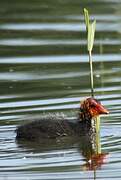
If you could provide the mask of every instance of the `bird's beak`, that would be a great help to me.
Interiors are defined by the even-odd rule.
[[[100,104],[100,106],[99,104],[97,108],[98,110],[99,114],[109,114],[109,112],[104,106]]]

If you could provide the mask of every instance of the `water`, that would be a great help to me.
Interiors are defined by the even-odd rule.
[[[0,110],[1,114],[0,119],[0,177],[1,180],[53,180],[65,180],[70,179],[74,180],[81,179],[121,179],[121,174],[120,170],[121,164],[121,123],[120,119],[121,115],[121,57],[120,53],[121,31],[121,14],[120,10],[121,4],[120,0],[111,1],[111,0],[90,1],[84,0],[78,0],[74,1],[70,0],[44,0],[37,1],[33,0],[29,1],[25,0],[18,1],[14,0],[8,1],[0,1],[0,100]],[[37,119],[42,115],[46,113],[62,113],[70,118],[74,117],[77,111],[81,99],[90,95],[89,76],[89,69],[88,58],[86,48],[86,36],[83,15],[82,11],[84,7],[88,8],[93,18],[95,17],[97,21],[95,43],[93,52],[94,68],[94,77],[95,95],[110,111],[110,115],[101,117],[101,134],[99,139],[101,140],[101,155],[95,160],[97,164],[95,165],[89,161],[90,152],[94,147],[85,139],[80,139],[79,141],[58,143],[49,142],[44,144],[20,144],[15,141],[15,130],[17,125],[29,120]],[[95,157],[91,157],[93,162]]]

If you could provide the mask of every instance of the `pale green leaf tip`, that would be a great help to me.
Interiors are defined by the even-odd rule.
[[[83,8],[84,12],[88,12],[88,11],[85,7],[84,10]]]

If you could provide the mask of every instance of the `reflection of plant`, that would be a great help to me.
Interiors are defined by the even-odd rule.
[[[87,37],[87,48],[89,55],[90,71],[90,75],[91,91],[91,96],[94,97],[94,87],[93,72],[92,57],[92,51],[94,42],[95,30],[96,24],[96,20],[95,20],[92,22],[90,22],[90,20],[88,10],[84,8],[84,14],[86,27]],[[100,126],[100,117],[96,117],[98,118],[95,118],[96,131],[99,132]]]
[[[105,163],[108,153],[102,153],[100,154],[93,154],[88,162],[84,165],[83,166],[83,170],[95,170],[99,168],[101,168],[102,165],[105,164]]]
[[[82,166],[82,170],[94,170],[96,174],[96,169],[101,168],[102,165],[105,164],[108,153],[105,153],[101,152],[100,137],[99,133],[94,134],[91,138],[91,136],[89,137],[85,137],[85,136],[81,138],[81,144],[80,149],[82,154],[85,159],[86,163],[85,162]]]

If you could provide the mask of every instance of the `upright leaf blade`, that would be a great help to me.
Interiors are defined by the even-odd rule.
[[[94,20],[90,25],[89,23],[88,30],[88,51],[92,51],[94,42],[95,31],[96,25],[96,20]]]
[[[87,9],[85,7],[84,10],[84,15],[86,27],[86,31],[88,32],[89,20],[89,14]]]
[[[87,35],[87,47],[88,51],[92,51],[94,42],[94,38],[96,25],[96,20],[95,20],[91,23],[90,23],[88,10],[85,8],[84,9],[84,15],[86,27]]]

